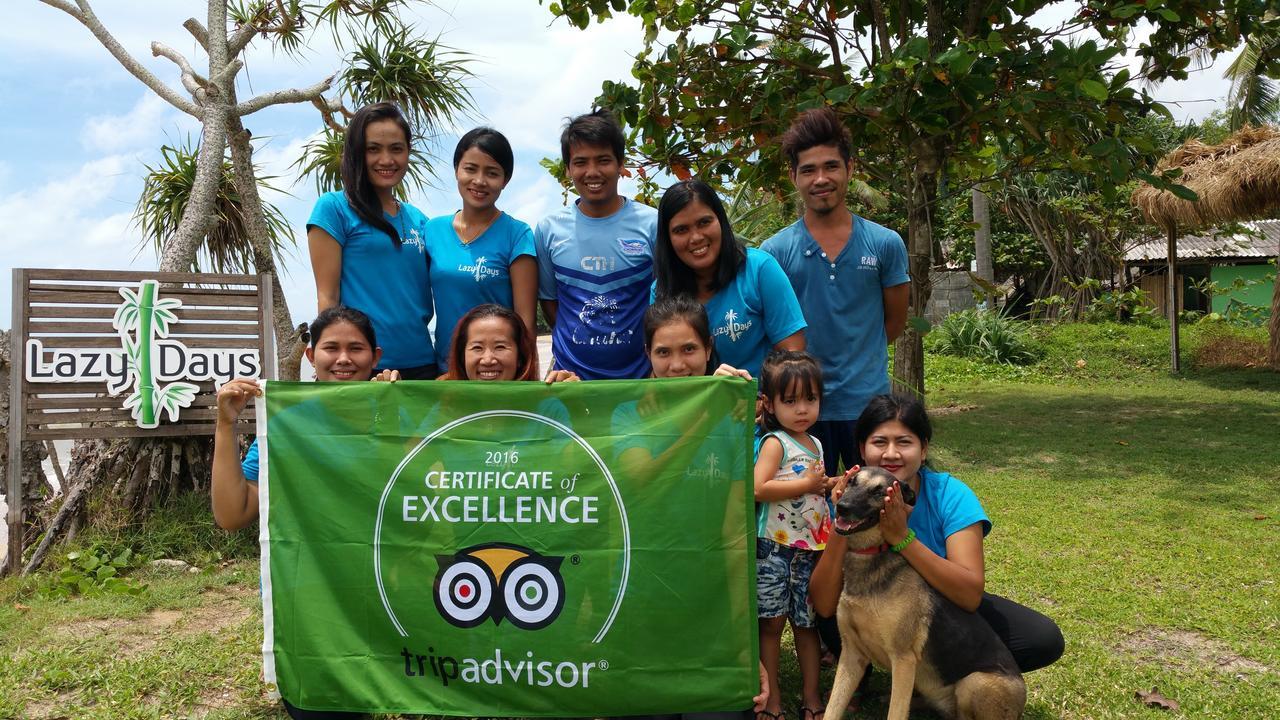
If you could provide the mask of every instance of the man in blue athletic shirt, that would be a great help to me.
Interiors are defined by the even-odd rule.
[[[909,295],[906,246],[896,232],[853,214],[845,204],[852,167],[849,136],[835,112],[826,107],[801,113],[783,136],[782,147],[790,162],[790,176],[805,207],[802,219],[775,234],[761,246],[776,258],[788,276],[810,327],[822,327],[825,331],[807,334],[807,351],[818,359],[823,370],[824,388],[819,421],[808,431],[822,442],[825,467],[833,474],[842,463],[847,468],[858,462],[852,427],[871,397],[890,391],[886,347],[904,331]]]
[[[642,322],[653,278],[652,257],[656,231],[657,210],[618,195],[618,184],[623,164],[625,139],[621,128],[608,111],[600,110],[571,119],[561,135],[562,158],[579,200],[541,221],[534,232],[539,274],[539,298],[546,320],[553,326],[552,351],[555,367],[572,371],[585,380],[646,377],[650,369],[643,345]]]

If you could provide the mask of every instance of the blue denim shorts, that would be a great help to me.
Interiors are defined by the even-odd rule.
[[[809,580],[821,552],[781,545],[767,538],[757,538],[757,564],[758,616],[764,618],[789,617],[795,627],[809,628],[815,625],[815,612],[809,597]]]

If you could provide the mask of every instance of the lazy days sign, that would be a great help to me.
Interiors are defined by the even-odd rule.
[[[267,383],[258,423],[263,586],[265,675],[293,705],[306,709],[466,716],[589,717],[744,709],[758,690],[753,513],[750,466],[755,384],[735,377],[547,384],[536,382]]]
[[[103,382],[108,394],[114,397],[131,390],[123,402],[140,428],[156,428],[167,413],[170,422],[178,422],[180,410],[189,407],[200,389],[194,382],[207,381],[224,382],[235,377],[259,377],[262,371],[260,353],[255,349],[190,348],[180,340],[170,338],[171,327],[180,321],[184,303],[178,298],[161,298],[159,281],[149,279],[140,281],[136,288],[119,287],[122,301],[115,310],[111,324],[121,340],[118,347],[68,347],[46,348],[41,338],[27,338],[25,345],[24,377],[30,383],[68,383]],[[74,338],[66,338],[61,343],[74,345]],[[199,333],[199,325],[189,332]]]

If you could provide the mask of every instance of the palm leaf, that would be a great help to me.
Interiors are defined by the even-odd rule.
[[[147,165],[143,191],[135,208],[134,219],[142,233],[144,244],[150,243],[158,254],[167,240],[175,234],[188,202],[196,173],[196,157],[200,149],[189,138],[181,144],[162,146],[160,160],[154,165]],[[208,271],[220,273],[253,273],[255,266],[254,251],[245,222],[244,209],[239,192],[235,186],[233,169],[229,160],[224,159],[223,172],[219,185],[214,210],[214,223],[207,235],[204,244],[189,269],[194,272]],[[271,203],[263,201],[263,207],[272,253],[278,259],[282,258],[288,246],[295,244],[294,235],[284,214]],[[276,191],[271,182],[276,176],[258,176],[259,191]]]
[[[141,411],[142,396],[140,391],[136,391],[127,397],[123,404],[123,408],[131,410],[131,416],[137,421]]]
[[[153,307],[153,313],[152,320],[158,337],[168,337],[169,325],[178,321],[177,315],[171,311],[182,306],[182,301],[175,298],[168,298],[156,302]]]
[[[138,330],[139,300],[136,294],[127,287],[120,287],[119,292],[124,300],[114,313],[113,320],[113,325],[119,332],[128,332]]]
[[[190,405],[199,390],[198,386],[184,382],[173,382],[160,389],[157,394],[157,403],[163,411],[168,413],[170,420],[177,423],[180,409]]]

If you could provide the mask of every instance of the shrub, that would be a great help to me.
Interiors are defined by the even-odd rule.
[[[1042,354],[1041,350],[1029,334],[1027,324],[996,312],[981,310],[965,310],[950,315],[926,337],[927,348],[933,352],[1005,364],[1024,365],[1036,362]]]
[[[1131,287],[1126,290],[1109,290],[1101,292],[1086,308],[1083,318],[1086,322],[1123,322],[1127,320],[1149,325],[1158,322],[1159,317],[1146,292],[1137,287]]]
[[[1216,323],[1210,322],[1201,324],[1200,342],[1193,352],[1193,364],[1199,367],[1231,367],[1238,368],[1267,367],[1267,344],[1265,336],[1244,332],[1230,325],[1226,321],[1220,320]]]

